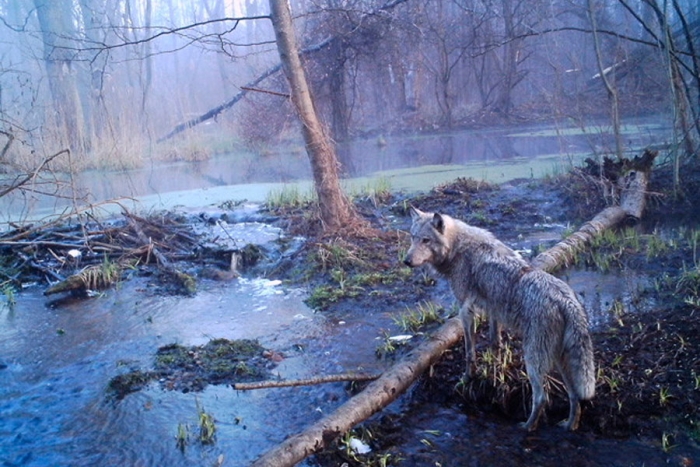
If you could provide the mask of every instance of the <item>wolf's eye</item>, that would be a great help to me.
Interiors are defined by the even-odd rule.
[[[422,238],[421,241],[421,243],[426,244],[430,243],[430,238]]]

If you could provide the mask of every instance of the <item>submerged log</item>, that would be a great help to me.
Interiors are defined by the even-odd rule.
[[[52,285],[44,291],[44,295],[48,295],[65,292],[82,290],[86,290],[86,284],[80,274],[76,274],[70,276],[65,279],[60,281],[57,283]]]
[[[459,318],[452,318],[443,325],[427,340],[386,371],[381,377],[368,385],[366,389],[302,432],[289,438],[264,454],[254,463],[253,467],[279,467],[292,466],[325,447],[332,441],[392,402],[418,379],[424,371],[441,358],[443,352],[461,342],[464,333]],[[618,180],[620,191],[620,206],[606,208],[574,234],[532,260],[534,266],[549,271],[569,264],[574,255],[592,239],[607,229],[614,227],[630,217],[639,219],[644,209],[646,189],[652,164],[656,154],[646,150],[643,156],[634,160]]]

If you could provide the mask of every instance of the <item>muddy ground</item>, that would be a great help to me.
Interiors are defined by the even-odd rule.
[[[347,437],[313,459],[319,465],[495,465],[697,465],[700,460],[700,321],[700,280],[698,240],[700,193],[696,168],[687,168],[682,192],[674,191],[667,168],[656,168],[650,187],[651,195],[644,219],[603,240],[577,259],[576,268],[600,269],[613,274],[626,268],[654,278],[647,287],[641,287],[627,310],[621,301],[609,303],[610,321],[593,332],[596,362],[599,369],[596,397],[583,405],[583,417],[579,431],[571,435],[555,424],[567,416],[568,404],[560,383],[550,382],[551,401],[545,421],[536,434],[526,434],[516,425],[527,417],[530,393],[520,360],[518,336],[505,335],[515,355],[507,368],[496,369],[488,360],[487,324],[482,324],[477,356],[484,374],[464,385],[459,382],[463,371],[463,349],[457,345],[411,390],[401,414],[377,415],[352,433],[372,446],[371,454],[359,455],[347,450]],[[555,244],[553,239],[540,244],[538,232],[551,232],[552,225],[579,226],[607,205],[595,180],[579,172],[544,181],[520,180],[499,187],[470,180],[459,180],[412,198],[388,193],[356,201],[356,206],[378,234],[340,237],[311,237],[303,249],[271,273],[276,277],[305,284],[311,288],[310,304],[328,314],[339,316],[365,312],[415,310],[420,303],[437,303],[443,317],[454,312],[452,295],[444,281],[424,271],[410,271],[398,262],[409,245],[406,233],[411,221],[405,209],[410,203],[425,211],[439,211],[492,231],[502,240],[533,255]],[[415,428],[437,413],[456,423],[471,424],[474,435],[461,439],[427,434]],[[306,210],[279,212],[279,223],[289,230],[309,235],[316,223]],[[396,358],[406,351],[404,347],[377,354],[385,358]],[[440,323],[421,328],[426,334]],[[475,441],[483,446],[464,448]],[[506,376],[500,379],[493,376],[498,371]]]

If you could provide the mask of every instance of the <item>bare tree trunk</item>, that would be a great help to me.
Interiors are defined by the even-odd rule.
[[[269,0],[272,20],[281,61],[291,89],[291,97],[302,123],[302,131],[311,164],[315,187],[319,202],[321,218],[325,229],[332,230],[361,222],[342,190],[340,185],[338,163],[334,147],[318,117],[312,98],[300,57],[289,4],[286,0]]]
[[[501,4],[503,13],[504,40],[502,56],[501,78],[497,96],[494,105],[494,110],[504,116],[508,117],[513,106],[512,97],[513,89],[518,82],[517,76],[518,56],[518,42],[514,38],[516,34],[514,23],[514,7],[509,0],[502,0]]]
[[[607,75],[609,71],[603,66],[598,34],[598,29],[597,24],[596,13],[593,0],[588,0],[588,11],[592,27],[594,44],[598,68],[600,76],[604,84],[611,102],[611,118],[614,132],[616,147],[616,154],[619,160],[623,159],[623,154],[620,125],[619,108],[619,101],[616,87],[616,83],[612,83]],[[610,71],[615,74],[615,69],[612,65]]]
[[[151,41],[146,41],[143,47],[143,69],[140,75],[142,91],[141,108],[141,113],[143,117],[147,119],[146,108],[152,82],[153,66],[153,60],[151,50]],[[152,0],[145,0],[144,23],[144,29],[143,33],[147,36],[151,34],[152,10]]]
[[[83,154],[86,143],[83,132],[83,113],[78,91],[76,74],[78,70],[73,62],[74,39],[76,35],[72,13],[72,3],[64,1],[57,1],[47,2],[40,0],[34,0],[44,43],[44,52],[43,56],[58,124],[64,127],[72,154]]]
[[[349,137],[348,122],[348,107],[346,98],[345,81],[345,51],[340,38],[334,38],[330,43],[331,50],[330,55],[336,58],[329,73],[329,84],[331,111],[331,118],[333,134],[336,141],[344,141]]]
[[[261,456],[251,467],[290,467],[327,446],[332,441],[392,402],[418,379],[424,371],[439,359],[446,350],[461,342],[463,334],[463,328],[458,318],[451,318],[429,338],[388,370],[378,379],[369,384],[366,389],[346,402],[333,412],[315,423],[304,431],[287,439],[282,443]],[[550,271],[568,263],[570,251],[579,251],[595,236],[608,228],[613,228],[629,216],[638,218],[644,210],[646,185],[655,153],[646,152],[643,156],[632,161],[632,168],[621,183],[621,200],[620,207],[607,208],[582,227],[580,231],[535,258],[533,266]]]
[[[84,65],[90,74],[90,79],[86,81],[85,103],[83,103],[86,131],[92,137],[99,139],[103,136],[106,127],[103,88],[108,58],[108,54],[102,53],[93,55],[88,57],[88,63]],[[84,35],[84,41],[87,47],[93,47],[97,44],[107,42],[105,31],[110,30],[109,17],[105,14],[108,7],[106,0],[80,0],[80,9],[85,30]]]

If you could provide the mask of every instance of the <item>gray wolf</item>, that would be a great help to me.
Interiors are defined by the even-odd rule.
[[[532,409],[528,419],[523,426],[529,431],[535,430],[544,407],[548,400],[544,387],[545,376],[554,368],[562,375],[570,403],[569,418],[562,423],[570,430],[577,430],[580,418],[580,401],[592,398],[595,392],[595,369],[592,344],[588,330],[588,320],[585,310],[568,284],[544,271],[532,268],[522,257],[500,241],[489,231],[470,225],[446,215],[426,213],[412,207],[411,245],[403,263],[414,268],[428,263],[447,279],[460,305],[460,315],[463,327],[467,365],[465,376],[470,378],[475,357],[474,340],[474,315],[488,314],[493,330],[495,322],[506,327],[522,337],[523,352],[528,378],[532,387]]]

